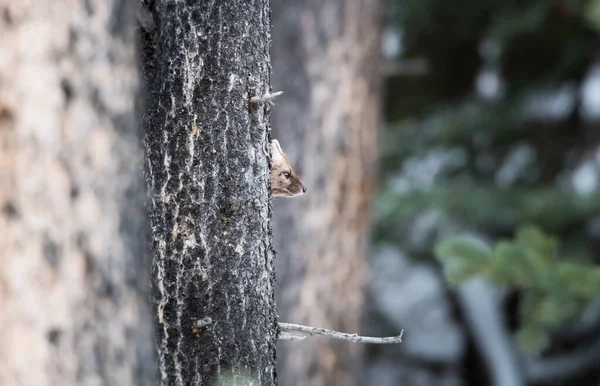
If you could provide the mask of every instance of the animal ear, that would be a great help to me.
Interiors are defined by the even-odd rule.
[[[273,159],[273,162],[280,162],[283,158],[283,152],[279,143],[275,138],[271,142],[271,151]]]

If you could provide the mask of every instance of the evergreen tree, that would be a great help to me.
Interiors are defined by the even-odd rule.
[[[589,109],[584,95],[594,74],[598,75],[596,57],[600,43],[598,34],[600,1],[496,1],[392,0],[389,24],[400,34],[400,53],[392,59],[387,83],[386,126],[381,141],[382,188],[378,203],[378,241],[409,244],[413,256],[431,257],[431,242],[438,243],[436,250],[450,282],[455,283],[473,276],[482,276],[513,289],[518,296],[518,336],[526,349],[540,354],[553,347],[552,331],[566,323],[575,321],[600,292],[600,232],[599,228],[600,202],[599,114]],[[427,229],[426,242],[416,245],[407,236],[426,212],[444,220]],[[424,63],[421,73],[408,76],[398,71],[407,61],[416,59]],[[461,236],[447,237],[462,231],[478,234],[477,238]]]

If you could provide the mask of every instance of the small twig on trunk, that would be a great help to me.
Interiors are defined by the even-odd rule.
[[[401,343],[402,340],[403,330],[401,330],[400,335],[389,337],[372,337],[360,336],[356,334],[350,334],[328,329],[320,328],[288,323],[279,322],[279,327],[281,332],[279,336],[279,340],[302,340],[311,335],[320,335],[335,339],[343,340],[358,343],[385,344],[392,344]]]
[[[249,99],[250,103],[255,103],[253,104],[261,103],[270,102],[278,96],[279,96],[284,93],[282,91],[272,93],[268,92],[261,96],[254,96]]]

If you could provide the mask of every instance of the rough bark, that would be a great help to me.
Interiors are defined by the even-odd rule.
[[[101,385],[152,385],[158,383],[149,293],[149,257],[146,253],[143,169],[140,131],[135,104],[139,81],[132,2],[122,0],[95,0],[77,1],[55,0],[0,0],[0,184],[0,371],[0,385],[70,386]]]
[[[283,0],[273,4],[273,87],[286,93],[276,103],[273,113],[274,138],[278,138],[308,190],[306,195],[296,199],[276,201],[274,210],[276,248],[278,252],[278,301],[281,320],[350,332],[360,331],[369,223],[369,201],[373,189],[376,154],[376,134],[379,114],[380,0]],[[356,385],[361,353],[360,345],[315,338],[299,343],[281,343],[278,371],[283,385]]]
[[[164,385],[210,385],[231,375],[244,385],[241,375],[246,374],[257,384],[270,385],[275,383],[276,314],[274,296],[274,258],[270,225],[270,203],[268,191],[268,160],[263,150],[270,130],[268,106],[249,104],[248,97],[269,91],[270,69],[270,18],[268,1],[177,2],[157,0],[147,6],[152,20],[143,37],[145,76],[149,93],[148,110],[145,120],[146,176],[151,198],[149,209],[154,259],[152,280],[155,303],[160,371]],[[195,320],[210,318],[211,323],[199,328],[194,327]]]

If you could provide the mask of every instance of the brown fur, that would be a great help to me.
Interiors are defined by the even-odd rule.
[[[306,189],[295,172],[277,140],[272,140],[271,144],[272,164],[270,178],[272,196],[285,197],[292,197],[304,194]]]

